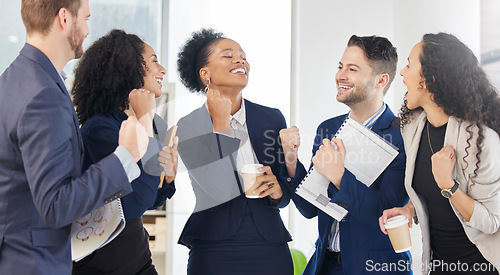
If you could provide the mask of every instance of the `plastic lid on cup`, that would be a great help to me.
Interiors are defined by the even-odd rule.
[[[385,222],[385,227],[386,229],[390,229],[398,227],[409,223],[408,219],[403,215],[399,215],[388,219],[386,223]]]
[[[242,173],[248,173],[252,174],[261,173],[263,172],[258,171],[258,167],[259,168],[264,166],[261,164],[245,164],[242,169]]]

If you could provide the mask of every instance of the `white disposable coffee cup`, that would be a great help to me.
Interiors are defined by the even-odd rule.
[[[257,171],[259,170],[257,169],[264,166],[261,164],[245,164],[242,169],[242,174],[245,192],[246,197],[249,198],[258,198],[258,195],[254,195],[253,192],[255,190],[261,186],[254,185],[255,181],[258,176],[264,175],[264,172]]]
[[[410,250],[411,246],[411,240],[409,228],[408,223],[408,219],[403,215],[399,215],[388,219],[386,223],[385,222],[385,227],[388,233],[391,242],[394,249],[396,253],[404,252]]]

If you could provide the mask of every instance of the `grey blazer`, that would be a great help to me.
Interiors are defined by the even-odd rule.
[[[69,234],[71,222],[108,201],[132,191],[129,180],[117,155],[111,154],[82,174],[82,143],[79,131],[79,125],[73,105],[62,79],[48,57],[35,47],[26,44],[18,56],[0,78],[0,274],[71,274],[72,265]]]
[[[466,129],[471,123],[450,116],[445,135],[445,141],[455,149],[457,160],[453,173],[453,178],[457,180],[460,184],[459,188],[475,200],[474,210],[469,223],[465,220],[454,206],[449,202],[456,215],[461,222],[470,241],[476,245],[483,256],[499,270],[500,264],[500,160],[500,139],[497,133],[486,127],[484,133],[485,137],[482,147],[481,160],[477,173],[477,177],[473,178],[477,160],[476,155],[477,150],[476,143],[478,127],[472,126],[473,137],[470,141],[469,155],[466,159],[467,163],[463,159],[466,154],[467,140],[469,136]],[[414,115],[412,122],[405,126],[402,132],[407,158],[405,186],[410,198],[414,205],[422,233],[423,247],[422,268],[425,275],[428,270],[428,264],[431,259],[430,237],[428,219],[428,208],[416,193],[412,186],[416,157],[422,132],[426,122],[426,113],[422,111]]]

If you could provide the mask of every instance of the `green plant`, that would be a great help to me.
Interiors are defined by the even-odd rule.
[[[307,260],[305,256],[301,251],[294,249],[290,249],[290,252],[291,254],[294,267],[294,275],[301,275],[303,272],[307,264]]]

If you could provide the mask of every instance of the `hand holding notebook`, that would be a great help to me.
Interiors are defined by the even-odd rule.
[[[354,120],[347,118],[337,132],[334,137],[342,140],[346,150],[344,162],[344,167],[357,177],[357,179],[368,187],[373,183],[394,159],[399,153],[397,149],[391,144],[370,130]],[[327,189],[330,181],[316,170],[313,167],[297,188],[296,193],[320,209],[334,218],[340,220],[347,214],[347,210],[334,203],[331,202],[327,194]]]
[[[102,247],[114,239],[124,228],[126,223],[120,198],[94,210],[88,214],[73,222],[71,226],[71,239],[72,261],[79,261],[96,250]]]

